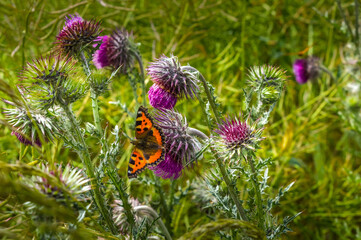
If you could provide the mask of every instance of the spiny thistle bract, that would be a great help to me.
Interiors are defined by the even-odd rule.
[[[93,19],[89,21],[82,18],[77,14],[73,15],[68,15],[66,18],[65,24],[56,37],[57,41],[55,42],[56,46],[56,52],[57,52],[63,55],[67,55],[75,57],[79,55],[80,51],[86,50],[87,51],[93,48],[93,44],[97,41],[97,38],[101,32],[100,23]]]
[[[85,193],[91,190],[90,179],[86,178],[83,173],[81,169],[73,168],[68,164],[64,168],[60,165],[54,170],[50,170],[48,165],[41,165],[40,169],[48,175],[55,177],[60,185],[57,186],[50,182],[47,178],[39,176],[34,176],[30,179],[26,179],[28,184],[49,197],[54,199],[58,202],[63,204],[72,203],[72,199],[76,199],[76,201],[85,201],[86,199],[84,193]],[[76,207],[76,203],[74,203],[73,207]]]
[[[47,57],[41,57],[28,63],[21,75],[20,86],[22,87],[25,98],[31,102],[36,104],[45,109],[54,106],[55,104],[66,105],[74,102],[84,95],[84,94],[87,89],[87,85],[85,81],[85,77],[80,75],[78,70],[76,72],[75,65],[76,61],[71,58],[63,57],[59,55],[57,56],[51,55]]]
[[[215,144],[220,146],[222,151],[226,154],[227,158],[231,158],[235,154],[241,155],[240,154],[242,150],[255,150],[257,143],[263,139],[261,136],[263,128],[257,130],[257,124],[255,123],[251,126],[249,117],[245,122],[240,121],[236,116],[234,119],[226,118],[222,123],[217,126],[219,127],[215,131],[220,137],[220,141]]]
[[[268,65],[264,65],[262,66],[256,66],[249,69],[248,78],[249,78],[248,82],[249,86],[250,86],[256,89],[254,90],[259,90],[265,87],[269,87],[272,86],[276,88],[277,90],[281,90],[283,88],[284,82],[286,78],[285,71],[281,68]]]
[[[94,65],[99,69],[105,67],[110,66],[116,69],[120,68],[120,72],[126,73],[133,68],[134,62],[135,54],[138,54],[137,46],[134,42],[132,34],[127,32],[124,28],[115,30],[110,36],[102,36],[98,38],[100,40],[101,44],[98,50],[94,53],[93,58]]]
[[[296,80],[299,84],[303,84],[310,80],[316,79],[319,76],[320,72],[319,63],[319,59],[316,57],[310,57],[306,59],[298,59],[294,62],[293,66],[293,70],[295,75]]]
[[[50,110],[46,111],[42,110],[29,109],[29,114],[26,109],[18,106],[11,102],[6,100],[2,100],[6,103],[15,107],[16,108],[8,108],[4,110],[5,117],[13,128],[16,129],[11,132],[17,137],[19,141],[26,145],[35,145],[41,146],[40,138],[38,134],[42,134],[42,138],[46,141],[54,139],[54,135],[59,132],[59,127],[56,123],[55,118],[55,114]],[[33,125],[36,124],[36,127]],[[37,130],[38,127],[39,133]]]
[[[198,80],[198,77],[196,72],[187,69],[183,69],[179,62],[177,57],[173,56],[167,58],[164,54],[147,68],[148,75],[150,75],[151,79],[154,83],[149,92],[148,93],[149,100],[151,105],[156,108],[161,109],[161,108],[172,109],[176,103],[177,99],[184,98],[194,98],[199,88],[197,84]]]
[[[158,112],[158,113],[155,117],[159,127],[161,127],[166,138],[165,143],[165,158],[160,164],[155,167],[151,167],[155,174],[165,179],[170,178],[176,179],[181,175],[182,171],[187,164],[194,158],[197,153],[201,148],[201,145],[196,138],[190,135],[188,125],[186,119],[180,114],[172,110],[163,109],[163,110]]]

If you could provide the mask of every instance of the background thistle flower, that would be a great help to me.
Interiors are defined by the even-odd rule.
[[[6,118],[12,127],[13,126],[16,130],[12,130],[12,134],[16,136],[20,142],[26,145],[35,145],[41,146],[40,136],[38,136],[37,127],[43,136],[43,138],[45,141],[54,139],[54,135],[59,132],[59,128],[55,121],[54,113],[50,111],[34,110],[30,110],[29,114],[31,115],[31,118],[28,114],[27,110],[24,108],[16,106],[15,104],[9,101],[4,100],[4,102],[10,104],[16,108],[10,108],[3,110]],[[32,123],[32,119],[34,120]],[[34,125],[35,122],[36,127]]]
[[[118,69],[120,66],[120,71],[123,73],[127,73],[132,67],[133,69],[135,54],[138,52],[136,44],[134,43],[132,34],[127,32],[124,28],[115,30],[110,36],[104,36],[97,38],[100,40],[101,44],[98,50],[94,53],[93,58],[94,65],[99,69],[109,66],[113,67],[114,69]]]
[[[100,22],[96,22],[95,20],[86,21],[77,14],[73,15],[68,15],[66,18],[65,25],[56,37],[57,41],[55,42],[56,46],[56,51],[64,55],[76,56],[83,50],[87,47],[92,47],[93,42],[94,43],[101,32],[100,27]]]
[[[169,58],[164,55],[158,59],[150,65],[147,69],[148,74],[150,75],[151,79],[154,83],[152,87],[148,93],[150,102],[152,106],[159,109],[162,108],[170,109],[173,108],[178,98],[194,98],[199,88],[197,84],[198,79],[196,73],[187,69],[182,69],[177,57],[173,56],[169,57]]]
[[[69,104],[74,102],[84,95],[87,86],[85,83],[85,77],[80,76],[75,69],[75,61],[70,58],[64,58],[61,56],[53,56],[51,55],[47,57],[41,57],[28,63],[21,75],[21,79],[20,83],[24,90],[23,90],[25,98],[33,103],[37,103],[44,108],[48,108],[56,104]]]
[[[218,125],[218,129],[215,130],[215,133],[219,134],[221,141],[221,145],[224,151],[232,154],[228,154],[228,157],[232,157],[237,152],[239,156],[241,150],[246,149],[255,150],[255,146],[258,142],[262,140],[261,134],[263,129],[256,129],[256,123],[250,126],[249,117],[246,122],[242,122],[236,118],[232,119],[228,118],[221,122],[223,123]]]
[[[185,118],[183,119],[182,115],[172,110],[165,110],[159,112],[155,117],[159,127],[161,127],[166,138],[165,143],[165,159],[161,163],[156,166],[151,168],[157,176],[159,176],[165,179],[170,178],[177,179],[181,174],[183,169],[191,159],[195,157],[196,153],[201,149],[201,145],[195,137],[190,134],[191,130],[188,126],[187,122]]]
[[[294,62],[293,66],[293,70],[295,75],[296,80],[299,84],[303,84],[310,80],[316,79],[319,75],[320,71],[319,63],[319,59],[316,57],[310,57],[306,59],[298,59]]]

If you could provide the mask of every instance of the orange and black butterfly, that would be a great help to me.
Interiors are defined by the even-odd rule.
[[[161,128],[155,125],[152,118],[148,112],[147,108],[142,106],[138,109],[135,127],[135,135],[136,139],[130,142],[135,146],[129,161],[128,170],[128,177],[133,178],[137,176],[137,174],[144,170],[148,165],[154,166],[159,164],[164,158],[164,136]]]

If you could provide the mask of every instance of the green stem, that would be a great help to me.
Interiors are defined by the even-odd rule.
[[[355,37],[353,33],[352,29],[349,23],[349,22],[346,17],[342,7],[341,5],[341,1],[339,0],[335,1],[337,2],[337,5],[339,9],[341,15],[344,21],[351,36],[353,42],[354,40],[355,42]]]
[[[182,70],[189,70],[198,72],[199,76],[200,76],[200,80],[202,83],[207,96],[209,102],[215,117],[218,124],[221,124],[221,118],[217,110],[216,104],[209,89],[208,84],[203,75],[196,69],[190,66],[182,66]]]
[[[158,194],[159,192],[160,199],[164,213],[164,215],[166,222],[168,228],[170,228],[171,223],[172,219],[171,220],[170,214],[167,203],[166,202],[163,190],[161,186],[160,182],[158,178],[155,178],[155,185],[158,189]]]
[[[320,65],[319,68],[323,71],[328,74],[333,81],[336,81],[336,79],[332,73],[329,69],[322,65]]]
[[[248,221],[248,217],[247,217],[244,209],[235,192],[235,190],[231,181],[224,167],[220,158],[216,152],[211,148],[217,162],[217,164],[221,172],[223,179],[225,182],[228,188],[228,190],[232,199],[235,204],[239,214],[241,218],[241,220]]]
[[[135,224],[135,219],[132,211],[132,207],[129,202],[128,199],[129,199],[128,196],[123,188],[122,183],[122,179],[117,176],[119,175],[115,174],[114,175],[114,170],[112,171],[108,169],[107,168],[108,175],[113,183],[117,190],[127,217],[127,221],[130,225],[131,230],[130,231],[132,234]]]
[[[252,173],[251,180],[254,187],[255,188],[256,196],[257,212],[257,216],[259,221],[259,225],[264,231],[264,225],[265,221],[263,213],[263,207],[260,189],[259,190],[259,185],[256,178],[256,173],[253,160],[253,157],[251,157],[248,162],[249,162],[251,169]]]
[[[141,56],[137,52],[133,51],[133,53],[136,58],[140,68],[141,74],[141,76],[142,80],[141,78],[142,91],[143,105],[145,106],[147,105],[146,98],[146,93],[145,80],[145,76],[143,64]]]
[[[101,126],[99,111],[98,101],[98,97],[94,89],[91,89],[92,108],[93,114],[94,123],[98,133],[101,144],[105,151],[106,153],[108,150],[108,145],[104,136],[103,130]],[[91,74],[91,73],[88,62],[85,56],[83,51],[81,51],[80,54],[81,59],[83,63],[83,68],[85,73],[90,81],[92,81]]]
[[[101,192],[97,178],[95,174],[94,168],[92,164],[89,152],[79,126],[72,111],[68,105],[62,105],[62,109],[63,108],[70,122],[74,132],[78,139],[81,145],[81,150],[78,152],[86,170],[86,172],[91,181],[92,189],[91,193],[96,204],[102,216],[113,234],[117,234],[117,230],[111,218],[110,213],[107,208],[104,201],[102,192]]]

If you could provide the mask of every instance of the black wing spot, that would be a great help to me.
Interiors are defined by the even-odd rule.
[[[136,121],[136,125],[141,125],[142,123],[142,121]]]
[[[147,131],[149,129],[146,127],[145,126],[144,131]]]
[[[136,154],[132,154],[132,157],[136,157],[137,155]]]
[[[141,132],[142,130],[137,128],[136,130],[137,132]]]
[[[143,160],[143,158],[141,157],[139,157],[139,160]]]
[[[130,164],[134,165],[135,163],[136,162],[132,159],[130,159],[129,164]]]

